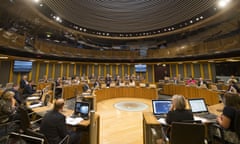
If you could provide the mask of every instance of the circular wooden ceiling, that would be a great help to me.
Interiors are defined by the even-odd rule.
[[[201,14],[216,5],[217,0],[163,0],[43,0],[44,3],[55,13],[62,18],[71,22],[76,25],[95,30],[100,31],[107,32],[126,33],[133,32],[131,33],[139,32],[150,31],[167,27],[172,26],[191,19],[197,16],[201,16]]]

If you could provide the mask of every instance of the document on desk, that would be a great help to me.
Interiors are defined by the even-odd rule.
[[[165,118],[161,118],[157,120],[159,121],[159,122],[164,125],[167,125],[166,120]]]
[[[31,96],[26,98],[28,99],[26,100],[39,100],[41,98],[38,96]]]
[[[80,123],[83,119],[84,118],[78,117],[74,118],[70,117],[67,117],[66,120],[66,124],[72,125],[76,125]]]

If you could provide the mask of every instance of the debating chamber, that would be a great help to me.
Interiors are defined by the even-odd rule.
[[[1,0],[0,9],[0,144],[141,144],[240,144],[240,4],[240,0],[79,0]]]

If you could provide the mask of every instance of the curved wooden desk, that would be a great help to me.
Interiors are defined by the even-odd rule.
[[[161,129],[161,125],[160,123],[153,114],[152,112],[143,112],[143,138],[144,144],[152,144],[152,140],[155,138],[152,133],[152,129]],[[223,103],[218,103],[220,104],[216,104],[208,107],[209,111],[210,112],[219,116],[220,116],[222,112],[221,113],[221,109],[222,111],[224,106]]]
[[[171,95],[177,94],[181,94],[182,95],[186,97],[184,98],[204,98],[207,104],[209,105],[213,105],[219,103],[219,94],[221,94],[217,91],[205,88],[201,88],[194,86],[181,85],[171,84],[164,84],[163,86],[163,90],[162,94]]]
[[[128,97],[138,98],[153,99],[157,99],[158,95],[157,90],[156,88],[151,88],[129,87],[112,87],[108,88],[104,88],[96,91],[95,93],[96,97],[95,96],[96,102],[97,102],[108,99],[114,98],[118,98],[123,97],[121,98]]]
[[[94,112],[90,112],[90,118],[87,120],[83,120],[78,124],[74,126],[68,125],[70,129],[76,129],[78,127],[82,127],[88,131],[85,132],[87,132],[81,140],[81,143],[90,144],[98,144],[99,142],[99,126],[100,116]],[[48,111],[52,110],[53,106],[53,104],[50,104],[47,106],[35,108],[32,109],[32,111],[43,117]],[[64,107],[62,114],[63,114],[67,117],[72,115],[73,114],[73,110],[65,108]]]

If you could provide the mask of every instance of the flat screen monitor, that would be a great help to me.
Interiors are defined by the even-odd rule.
[[[32,69],[32,63],[33,62],[29,61],[16,60],[14,61],[13,70],[15,72],[30,72]]]
[[[136,65],[135,66],[135,72],[146,72],[147,68],[147,65],[145,64],[138,64]]]
[[[75,105],[75,111],[74,111],[76,115],[80,115],[79,114],[82,116],[88,116],[90,108],[89,103],[85,102],[76,102]]]

